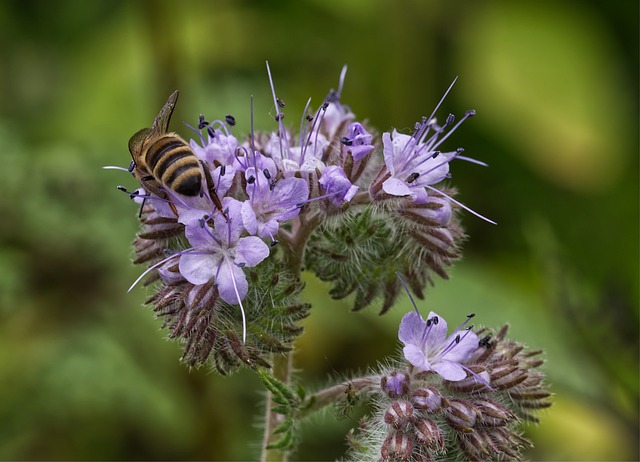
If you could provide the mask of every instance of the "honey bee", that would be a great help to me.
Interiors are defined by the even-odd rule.
[[[186,141],[175,133],[168,132],[169,123],[177,101],[179,92],[175,91],[170,96],[156,117],[151,128],[144,128],[135,133],[129,140],[129,148],[132,158],[132,162],[129,169],[144,188],[160,197],[167,198],[163,188],[182,195],[192,197],[201,194],[203,182],[200,164],[195,154]]]

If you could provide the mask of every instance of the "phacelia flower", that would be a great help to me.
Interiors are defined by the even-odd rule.
[[[348,151],[353,157],[354,161],[358,161],[374,150],[375,146],[372,144],[373,136],[367,132],[362,124],[358,122],[354,122],[349,126],[348,135],[341,140],[343,144],[348,147]]]
[[[240,237],[244,229],[242,222],[241,211],[242,204],[235,199],[227,198],[223,201],[226,214],[216,214],[213,219],[214,223],[213,228],[203,221],[201,225],[185,227],[185,235],[194,250],[184,252],[179,258],[179,271],[186,280],[195,285],[205,284],[213,279],[222,299],[229,304],[239,304],[247,293],[248,285],[243,268],[256,266],[269,255],[269,248],[261,239],[255,236]]]
[[[248,183],[246,189],[249,199],[242,204],[242,218],[245,227],[250,234],[255,234],[263,238],[270,238],[274,240],[280,223],[291,219],[300,213],[300,208],[296,206],[307,199],[309,195],[308,183],[300,178],[286,178],[274,181],[268,170],[260,171],[251,167],[244,172]],[[265,173],[269,174],[268,178]]]
[[[446,178],[449,172],[449,162],[453,157],[452,153],[441,153],[433,151],[428,144],[419,144],[417,139],[413,136],[401,134],[394,130],[393,134],[386,132],[382,135],[384,159],[385,164],[390,175],[383,183],[383,190],[388,194],[395,196],[410,196],[417,203],[423,203],[427,201],[428,195],[425,187],[439,182]]]
[[[327,199],[337,206],[341,206],[343,203],[351,201],[358,191],[359,187],[351,183],[345,174],[343,169],[338,166],[330,166],[325,169],[319,180],[320,184],[324,189]]]
[[[470,359],[472,354],[477,350],[479,342],[476,334],[469,329],[461,330],[471,316],[449,336],[447,336],[447,322],[435,313],[431,311],[426,321],[416,312],[409,312],[402,318],[399,329],[399,339],[404,345],[403,352],[405,359],[417,369],[421,371],[434,371],[447,381],[460,381],[467,377],[467,373],[463,364]]]

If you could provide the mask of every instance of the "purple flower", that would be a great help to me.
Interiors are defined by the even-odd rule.
[[[284,135],[272,134],[270,139],[265,148],[265,154],[269,155],[274,160],[285,177],[293,177],[297,172],[314,173],[318,170],[322,172],[325,168],[325,164],[320,160],[329,146],[329,142],[325,136],[315,131],[302,140],[302,146],[294,146],[290,145],[292,138],[290,134],[283,131]]]
[[[249,199],[243,203],[241,213],[245,229],[251,234],[256,234],[261,237],[274,239],[279,227],[279,223],[292,219],[300,213],[300,208],[296,205],[308,199],[309,191],[307,182],[300,178],[286,178],[275,181],[268,170],[260,171],[250,166],[246,171],[247,184],[246,189]],[[265,172],[269,174],[269,178],[265,177]]]
[[[202,137],[202,147],[193,140],[190,141],[190,146],[197,157],[211,165],[232,165],[235,161],[238,142],[236,138],[232,135],[226,135],[219,130],[215,132],[213,137],[207,133],[207,143]]]
[[[366,131],[362,124],[355,122],[349,126],[348,135],[343,139],[343,143],[348,147],[348,151],[352,156],[354,161],[358,161],[374,150],[374,146],[372,143],[373,136]]]
[[[205,223],[185,227],[185,234],[193,250],[184,252],[179,259],[179,269],[184,278],[193,284],[198,285],[204,284],[213,279],[218,289],[221,299],[230,304],[239,304],[246,295],[248,290],[248,285],[243,268],[256,266],[269,255],[269,247],[259,238],[254,236],[240,237],[244,229],[241,216],[241,203],[234,199],[226,198],[222,201],[226,211],[226,216],[221,213],[216,214],[213,219],[214,223],[213,228]]]
[[[447,338],[447,322],[434,312],[430,312],[426,321],[416,312],[410,312],[403,317],[400,324],[398,336],[400,341],[405,345],[403,351],[405,359],[419,371],[433,371],[440,375],[443,379],[451,381],[460,381],[467,377],[466,369],[462,364],[469,360],[473,352],[477,350],[479,342],[476,334],[469,329],[460,330],[472,316],[471,316]]]
[[[341,167],[337,166],[329,166],[323,172],[319,180],[320,185],[324,188],[325,194],[332,203],[337,206],[341,206],[343,203],[351,201],[360,188],[352,184],[349,180]]]
[[[383,190],[388,194],[396,196],[410,196],[415,203],[426,203],[428,195],[425,186],[435,184],[446,178],[449,172],[449,161],[453,159],[455,153],[440,153],[431,149],[431,143],[418,143],[416,137],[402,134],[394,130],[393,135],[387,132],[382,135],[384,159],[387,169],[391,176],[382,183]]]

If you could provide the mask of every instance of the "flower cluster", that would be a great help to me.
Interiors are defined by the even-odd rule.
[[[540,351],[527,351],[523,345],[506,338],[507,325],[496,334],[484,329],[480,331],[481,339],[469,328],[461,330],[462,326],[446,337],[447,329],[444,319],[431,312],[426,321],[413,311],[403,318],[399,331],[399,338],[405,345],[403,350],[405,363],[386,369],[380,376],[380,388],[372,391],[378,412],[360,424],[358,434],[351,433],[352,456],[357,460],[364,458],[407,461],[428,460],[520,460],[522,450],[531,446],[531,442],[522,436],[519,428],[522,421],[537,422],[536,411],[550,406],[550,394],[543,381],[542,374],[535,369],[544,362],[538,358]]]
[[[332,284],[331,295],[338,299],[354,294],[355,310],[382,299],[382,313],[391,307],[400,289],[395,270],[407,275],[409,284],[419,295],[434,273],[446,279],[446,268],[459,257],[459,247],[463,234],[456,219],[456,209],[467,208],[452,198],[455,190],[433,186],[450,177],[450,162],[455,159],[472,160],[461,155],[464,149],[442,150],[443,143],[474,112],[469,110],[458,123],[451,114],[439,125],[435,116],[444,97],[430,116],[419,121],[411,135],[385,131],[380,137],[364,125],[341,100],[346,67],[341,75],[337,92],[332,90],[317,110],[311,113],[308,102],[296,135],[283,124],[285,103],[277,97],[270,70],[269,77],[273,96],[277,129],[271,133],[250,132],[243,140],[234,135],[235,117],[229,116],[211,121],[201,114],[188,147],[201,169],[201,192],[192,196],[178,193],[174,185],[182,171],[177,168],[172,176],[157,167],[171,162],[158,160],[161,156],[172,157],[171,144],[166,150],[146,148],[147,140],[142,141],[141,155],[132,164],[142,188],[128,194],[140,204],[142,228],[135,241],[136,261],[149,267],[138,280],[159,281],[157,292],[148,300],[165,320],[171,334],[185,343],[185,361],[196,366],[212,356],[219,371],[225,372],[239,363],[266,364],[265,353],[287,350],[300,329],[296,322],[307,314],[309,307],[296,299],[302,287],[298,277],[303,266]],[[455,374],[442,362],[432,364],[433,368]],[[154,123],[154,128],[166,115],[167,104]],[[273,284],[274,270],[279,281]]]

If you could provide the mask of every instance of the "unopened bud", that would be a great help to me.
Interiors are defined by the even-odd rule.
[[[389,409],[385,412],[384,419],[385,423],[390,425],[397,429],[401,429],[406,427],[410,423],[413,416],[413,405],[408,401],[402,400],[393,402]]]
[[[489,399],[478,399],[473,401],[473,405],[477,412],[477,416],[478,424],[482,426],[494,427],[497,426],[503,426],[515,418],[515,415],[505,407]]]
[[[428,412],[436,412],[442,407],[442,396],[435,388],[429,387],[419,388],[413,393],[412,400],[414,407],[418,409],[425,410]]]
[[[410,384],[410,379],[406,374],[394,371],[389,375],[381,377],[381,386],[384,392],[386,392],[389,397],[394,398],[408,393]]]
[[[414,435],[416,436],[416,440],[422,445],[428,448],[438,451],[443,450],[445,446],[444,435],[438,426],[434,421],[424,418],[426,419],[421,419],[416,422],[414,428]]]
[[[472,404],[464,400],[453,398],[448,400],[449,405],[445,410],[445,417],[449,424],[455,428],[464,432],[470,432],[474,430],[472,428],[476,423],[477,412]]]
[[[386,461],[391,460],[396,460],[405,461],[410,459],[412,455],[414,444],[410,437],[406,434],[400,431],[392,431],[384,441],[381,447],[381,453],[382,459]]]

